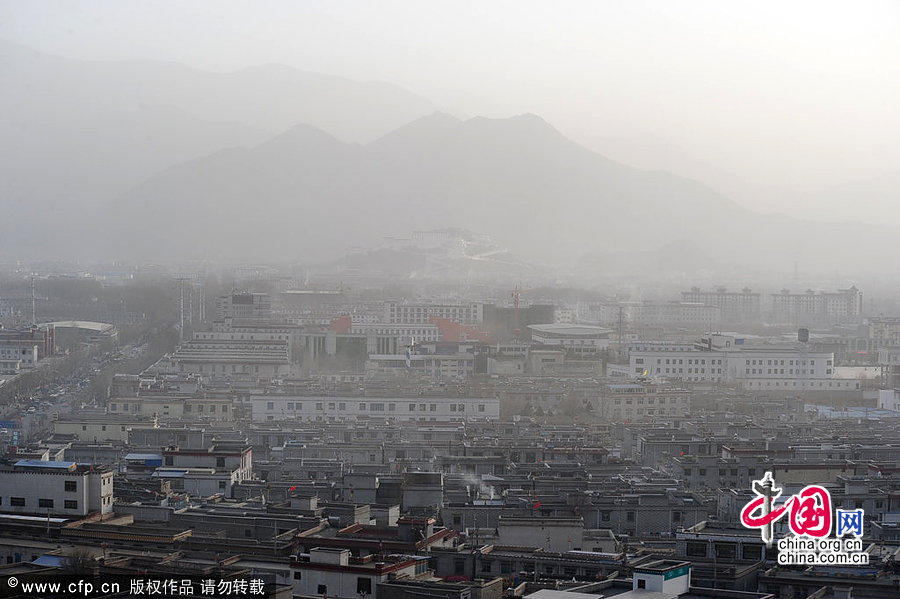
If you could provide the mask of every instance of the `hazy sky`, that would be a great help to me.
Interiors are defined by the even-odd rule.
[[[81,59],[161,59],[212,70],[229,70],[269,62],[360,79],[388,80],[421,94],[456,114],[504,116],[526,112],[538,113],[577,141],[651,134],[676,144],[698,157],[760,184],[813,188],[900,169],[900,1],[856,2],[620,1],[616,2],[436,1],[160,1],[0,1],[0,37],[50,53]]]

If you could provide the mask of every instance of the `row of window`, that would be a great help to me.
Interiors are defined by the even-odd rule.
[[[830,387],[858,388],[859,382],[857,381],[853,382],[829,381],[827,386]],[[751,387],[755,385],[759,387],[763,387],[763,381],[748,381],[747,386]],[[797,387],[798,383],[794,382],[790,385],[786,380],[783,386],[786,387],[792,386]],[[799,386],[803,387],[807,386],[806,382],[802,381]],[[779,381],[775,381],[774,386],[778,387],[781,386]],[[825,386],[823,382],[819,382],[817,387],[823,387]],[[770,381],[766,381],[765,386],[772,386]],[[811,382],[809,386],[812,387],[816,386],[815,382]]]
[[[242,365],[242,373],[248,373],[250,368],[246,365]],[[205,365],[200,363],[198,370],[199,373],[204,373]],[[182,363],[180,367],[180,372],[186,372],[186,365]],[[210,373],[215,373],[216,369],[215,365],[210,365]],[[226,365],[221,365],[221,373],[226,373]],[[232,373],[237,373],[237,366],[232,364]],[[279,372],[279,366],[275,364],[274,369],[275,374]],[[259,373],[259,366],[254,366],[254,373]]]
[[[775,360],[769,359],[766,365],[771,366],[776,365],[785,366],[785,360]],[[764,360],[760,359],[758,360],[746,360],[746,365],[763,365]],[[796,365],[805,366],[807,365],[807,360],[796,360]],[[788,360],[788,365],[791,366],[795,365],[795,360]],[[809,366],[815,366],[815,360],[809,360]],[[827,360],[827,366],[832,366],[832,360]]]
[[[141,411],[141,404],[136,403],[132,406],[127,403],[121,404],[122,412],[128,412],[133,410],[136,413]],[[194,412],[192,404],[185,404],[183,410],[186,413]],[[109,407],[111,412],[117,412],[118,411],[119,404],[111,403]],[[198,404],[196,407],[196,413],[204,413],[204,404]],[[216,413],[218,407],[214,404],[209,404],[209,413]],[[220,406],[220,410],[223,414],[229,411],[227,403]],[[162,409],[169,409],[169,405],[164,405]]]
[[[655,399],[653,398],[648,398],[646,402],[650,405],[654,405]],[[636,399],[637,405],[644,405],[644,399]],[[619,399],[614,400],[614,405],[621,405],[623,400]],[[688,404],[688,398],[684,397],[686,398],[681,398],[681,404]],[[633,401],[632,399],[625,399],[625,405],[631,405]],[[659,398],[659,404],[666,404],[666,398]],[[677,398],[671,398],[671,403],[675,404],[679,403]]]
[[[692,476],[693,468],[684,468],[683,472],[685,476]],[[729,469],[720,468],[718,471],[718,476],[726,476]],[[699,468],[698,471],[699,476],[707,476],[707,468]],[[748,476],[753,476],[757,473],[755,468],[749,468],[747,472]],[[738,469],[732,468],[730,471],[730,476],[738,476]]]
[[[658,412],[659,415],[666,415],[666,408],[659,408],[658,410],[650,409],[646,410],[646,415],[653,416]],[[613,411],[613,418],[620,417],[622,414],[622,410],[616,407]],[[630,408],[626,408],[623,413],[627,416],[630,416],[636,413]],[[677,408],[673,407],[668,409],[669,414],[674,414],[678,413]],[[645,410],[642,408],[638,408],[636,412],[637,415],[645,415]]]
[[[212,334],[204,334],[196,336],[195,339],[214,339],[219,340],[225,338]],[[288,336],[277,335],[278,340],[287,340]],[[256,335],[250,335],[246,336],[250,340],[256,340]],[[270,340],[275,340],[276,336],[274,335],[270,335]],[[237,339],[233,333],[230,337],[231,340]],[[239,337],[242,341],[245,337],[242,333]]]
[[[102,432],[107,430],[107,425],[102,425],[101,428]],[[120,432],[124,432],[127,428],[123,425],[124,426],[120,426]],[[82,425],[82,431],[87,431],[87,425]]]
[[[9,497],[9,505],[13,507],[26,507],[26,498],[22,497]],[[56,500],[47,498],[38,498],[38,508],[54,508]],[[64,509],[71,510],[78,510],[78,500],[64,500]],[[0,497],[0,505],[2,505],[2,497]]]
[[[707,365],[707,359],[702,359],[691,358],[687,359],[687,365]],[[709,359],[709,365],[722,365],[722,359]],[[665,358],[665,364],[669,364],[676,365],[676,358],[671,359]],[[684,364],[684,359],[682,358],[677,359],[677,364]],[[656,360],[658,365],[662,365],[662,359],[660,358]],[[643,359],[636,359],[636,363],[643,363]]]
[[[358,411],[385,411],[385,403],[358,403]],[[348,408],[346,402],[328,402],[328,409],[333,410],[344,411]],[[286,402],[286,411],[290,412],[303,410],[303,406],[302,402]],[[418,411],[429,411],[433,412],[437,411],[437,404],[433,403],[429,404],[418,404]],[[465,404],[450,404],[450,412],[465,412],[466,408]],[[275,402],[267,402],[266,407],[267,412],[275,410]],[[408,407],[409,412],[417,411],[417,404],[409,402]],[[396,411],[396,402],[387,404],[388,411],[392,412]],[[324,410],[325,402],[316,402],[316,410]],[[477,412],[485,412],[485,404],[477,404]]]

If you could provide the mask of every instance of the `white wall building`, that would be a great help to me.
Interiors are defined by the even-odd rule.
[[[451,354],[419,354],[407,356],[403,354],[371,354],[366,363],[366,370],[367,374],[373,373],[396,372],[407,370],[414,374],[420,374],[441,380],[464,380],[474,375],[475,361],[474,353],[453,353]]]
[[[384,308],[383,322],[389,324],[403,323],[408,324],[428,324],[431,317],[443,318],[455,320],[462,324],[481,324],[483,320],[483,303],[478,302],[466,304],[437,304],[421,303],[411,304],[396,302],[386,302]]]
[[[0,374],[17,374],[25,370],[33,370],[38,363],[39,349],[37,345],[29,346],[19,346],[12,345],[8,346],[0,346]]]
[[[633,376],[654,376],[691,382],[736,383],[745,389],[776,391],[782,390],[799,391],[830,391],[859,389],[859,381],[839,379],[835,376],[834,353],[805,351],[800,347],[746,347],[730,343],[726,350],[716,342],[711,349],[703,349],[668,351],[631,351],[629,357],[629,368]]]
[[[254,320],[269,320],[272,316],[272,310],[271,297],[266,293],[245,293],[243,294],[234,294],[217,297],[215,304],[216,318],[221,320],[227,318]]]
[[[94,512],[109,513],[113,511],[113,471],[86,465],[79,465],[74,462],[64,462],[33,460],[20,460],[11,467],[0,468],[0,508],[3,512],[44,516],[59,516],[82,517]]]
[[[394,556],[389,560],[376,560],[369,556],[362,558],[352,557],[348,549],[317,547],[311,549],[308,556],[301,556],[293,560],[291,564],[294,595],[308,597],[354,598],[363,597],[377,599],[378,584],[393,578],[403,578],[412,579],[426,574],[428,570],[428,558],[423,556]]]
[[[809,289],[801,293],[792,293],[787,289],[783,289],[778,293],[772,294],[772,319],[774,323],[815,324],[834,324],[856,322],[860,319],[862,311],[862,294],[855,286],[848,289],[842,289],[835,292],[819,292]]]
[[[270,394],[252,396],[252,421],[259,422],[287,420],[308,421],[355,420],[362,418],[383,418],[401,421],[443,421],[498,420],[500,412],[500,403],[498,398],[453,397],[449,398],[382,397],[284,396]]]
[[[878,395],[878,408],[900,412],[900,390],[896,389],[888,389],[886,390],[879,390]]]

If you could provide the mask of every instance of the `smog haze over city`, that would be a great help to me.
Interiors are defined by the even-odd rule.
[[[370,598],[883,599],[895,596],[900,580],[900,220],[900,8],[898,2],[530,1],[155,1],[0,0],[0,442],[0,592],[1,596]]]

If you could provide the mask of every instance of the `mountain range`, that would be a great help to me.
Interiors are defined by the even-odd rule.
[[[405,237],[412,231],[456,227],[487,234],[517,258],[538,265],[573,270],[603,269],[604,260],[578,260],[587,253],[635,258],[635,269],[669,268],[656,249],[687,243],[700,249],[718,269],[748,268],[792,271],[796,263],[823,271],[879,272],[900,246],[894,228],[860,223],[824,223],[749,210],[703,183],[663,171],[647,171],[621,164],[572,142],[539,116],[527,114],[504,119],[461,119],[436,111],[430,102],[390,84],[360,83],[271,65],[222,75],[165,63],[88,63],[48,57],[11,44],[0,44],[0,85],[13,92],[0,94],[0,134],[5,132],[0,180],[10,221],[17,225],[2,241],[4,252],[39,251],[157,261],[182,259],[328,261],[345,254],[351,246],[377,247],[383,237]]]

